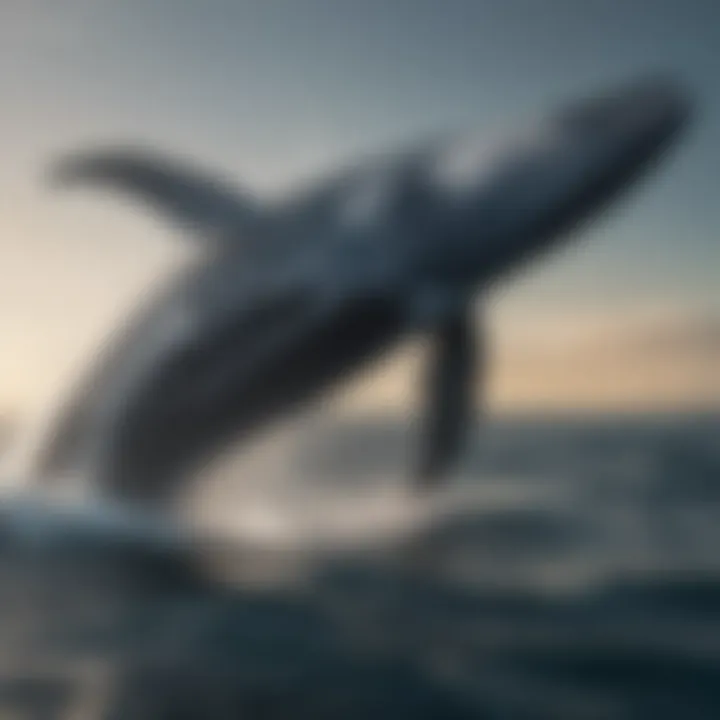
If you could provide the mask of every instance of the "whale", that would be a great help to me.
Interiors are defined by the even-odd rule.
[[[168,502],[224,449],[247,442],[274,423],[321,400],[380,355],[391,351],[411,336],[429,339],[419,393],[417,452],[408,473],[419,491],[438,487],[450,476],[461,455],[474,419],[482,414],[487,350],[482,310],[499,286],[552,250],[582,236],[581,230],[652,169],[681,135],[693,112],[685,87],[672,75],[648,74],[565,102],[544,112],[490,147],[478,130],[438,135],[349,164],[269,206],[188,161],[141,146],[101,146],[73,152],[57,161],[49,175],[55,188],[90,187],[126,194],[164,217],[201,248],[200,258],[143,301],[93,361],[50,425],[35,464],[42,478],[79,473],[103,493],[145,503]]]

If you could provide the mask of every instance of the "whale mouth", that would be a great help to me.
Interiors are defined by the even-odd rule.
[[[557,118],[561,127],[588,137],[599,136],[614,137],[623,145],[646,145],[649,139],[661,142],[672,136],[686,124],[692,113],[692,104],[688,94],[678,81],[669,76],[652,75],[625,85],[613,91],[576,103],[562,111]]]

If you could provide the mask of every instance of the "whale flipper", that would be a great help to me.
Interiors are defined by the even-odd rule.
[[[436,332],[426,379],[426,393],[422,433],[420,439],[420,460],[415,479],[420,487],[431,487],[437,484],[458,456],[471,420],[474,402],[474,390],[476,374],[477,342],[472,312],[469,306],[447,320]]]
[[[186,164],[164,157],[152,152],[134,149],[100,150],[76,154],[62,160],[53,168],[50,179],[54,186],[65,187],[81,184],[93,184],[117,189],[139,197],[151,206],[168,216],[177,224],[220,244],[249,242],[266,233],[268,222],[253,201],[219,181],[210,178]]]

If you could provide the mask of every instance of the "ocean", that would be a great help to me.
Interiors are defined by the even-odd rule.
[[[187,552],[153,551],[124,542],[111,547],[49,532],[22,533],[0,518],[0,718],[439,718],[546,719],[718,718],[720,710],[720,415],[530,418],[486,421],[450,488],[416,502],[398,480],[398,466],[412,449],[405,423],[384,417],[338,422],[295,447],[291,467],[300,481],[259,515],[256,490],[227,511],[246,534],[225,544],[198,544]],[[285,582],[257,582],[258,571],[270,567]]]

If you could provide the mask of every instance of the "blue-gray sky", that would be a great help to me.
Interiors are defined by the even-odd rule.
[[[276,194],[358,152],[381,149],[429,132],[476,126],[493,134],[506,125],[525,123],[557,102],[656,68],[675,72],[697,94],[699,114],[694,131],[664,169],[633,196],[627,207],[593,230],[583,244],[546,262],[509,291],[497,311],[519,327],[562,321],[564,326],[585,325],[588,318],[671,315],[716,332],[720,316],[720,197],[720,82],[720,6],[716,0],[83,0],[4,0],[0,9],[0,125],[4,159],[0,167],[0,266],[4,275],[0,296],[0,329],[4,343],[0,403],[21,402],[44,391],[86,352],[89,342],[175,255],[173,235],[139,208],[94,198],[61,202],[41,187],[42,170],[55,155],[95,141],[137,141],[191,157],[263,193]]]

